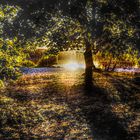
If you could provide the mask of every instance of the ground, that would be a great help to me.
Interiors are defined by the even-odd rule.
[[[26,74],[22,76],[15,82],[7,85],[6,89],[1,90],[0,97],[0,105],[1,107],[0,112],[1,132],[0,139],[5,140],[21,139],[26,140],[34,139],[53,140],[139,140],[140,138],[139,134],[140,124],[140,112],[139,108],[140,104],[140,98],[139,73],[138,75],[122,73],[123,74],[115,73],[102,73],[94,72],[93,77],[93,87],[91,91],[87,91],[85,87],[84,78],[84,71],[66,71],[60,71],[46,72],[35,74]]]

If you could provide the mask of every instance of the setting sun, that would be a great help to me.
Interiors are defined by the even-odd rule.
[[[75,61],[76,62],[69,62],[63,65],[64,68],[72,71],[76,71],[78,69],[84,69],[85,68],[84,64],[80,64]]]

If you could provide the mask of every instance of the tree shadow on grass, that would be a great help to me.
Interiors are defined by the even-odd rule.
[[[38,111],[43,114],[40,110],[43,110],[43,106],[50,105],[52,106],[52,109],[58,106],[55,111],[51,112],[51,108],[45,108],[44,110],[47,114],[45,113],[45,118],[49,115],[53,116],[52,118],[58,122],[62,122],[56,125],[56,131],[58,131],[61,127],[61,123],[65,121],[69,122],[65,128],[64,126],[64,131],[60,133],[59,137],[56,136],[56,132],[53,136],[49,136],[47,133],[43,136],[41,136],[41,133],[35,134],[24,134],[21,129],[20,136],[23,139],[55,139],[59,140],[60,139],[64,139],[66,135],[70,133],[70,129],[73,129],[73,125],[78,124],[77,129],[82,130],[84,126],[82,126],[84,117],[92,133],[93,139],[98,140],[131,140],[130,136],[125,128],[124,124],[125,120],[123,120],[116,115],[112,110],[112,104],[116,103],[120,104],[125,102],[124,94],[119,94],[121,100],[117,101],[112,99],[110,96],[111,92],[115,92],[111,90],[110,91],[109,87],[105,88],[95,83],[99,80],[95,78],[92,85],[88,83],[85,84],[84,77],[79,77],[79,79],[69,81],[69,77],[62,81],[56,76],[51,82],[47,82],[39,85],[39,91],[37,91],[37,85],[35,85],[35,89],[31,93],[26,87],[22,91],[21,89],[10,91],[7,96],[14,99],[21,104],[25,104],[26,107],[30,101],[39,101],[36,107],[29,111],[29,112],[33,111],[34,112]],[[124,91],[130,94],[131,90],[136,86],[134,85],[132,86],[129,81],[125,82],[110,76],[106,77],[111,79],[110,82],[117,92],[123,93]],[[66,113],[62,114],[62,113],[58,114],[56,113],[59,107],[65,106],[65,104],[67,109],[62,110],[62,111]],[[34,124],[33,128],[39,126],[43,123],[39,121]],[[39,105],[43,104],[39,110],[35,109]],[[77,134],[73,139],[80,139]],[[101,81],[104,82],[102,79],[104,75],[100,75]],[[125,88],[130,84],[130,89]],[[72,120],[74,115],[75,121]],[[82,131],[83,134],[86,131]],[[38,114],[33,115],[37,116]],[[39,130],[39,127],[36,129]],[[64,74],[64,78],[66,78],[65,76]],[[28,113],[27,116],[28,118]]]
[[[107,75],[110,77],[110,81],[115,89],[117,90],[115,91],[118,91],[120,98],[121,102],[127,104],[132,105],[130,106],[134,109],[138,109],[140,105],[139,98],[138,96],[140,92],[140,78],[139,74],[137,77],[137,75],[132,77],[133,78],[129,78],[125,77],[127,78],[115,77],[117,78],[110,76],[112,75]]]
[[[106,89],[99,87],[96,85],[94,85],[95,80],[91,89],[90,87],[90,92],[85,90],[85,94],[89,99],[88,101],[83,104],[90,106],[88,110],[86,110],[84,106],[82,106],[90,125],[93,133],[93,136],[95,136],[95,138],[103,140],[129,140],[138,139],[138,132],[139,128],[137,126],[137,131],[130,133],[128,131],[126,128],[127,128],[126,123],[128,120],[129,118],[129,121],[133,121],[133,117],[135,116],[132,116],[132,118],[128,117],[124,118],[123,119],[117,116],[117,114],[112,111],[112,105],[115,104],[126,104],[129,100],[130,105],[132,106],[134,110],[137,108],[139,103],[138,100],[136,102],[135,94],[139,94],[138,93],[140,90],[130,79],[130,82],[127,78],[127,81],[125,80],[116,79],[115,77],[111,77],[110,83],[111,83],[114,89],[116,90],[111,92],[117,92],[113,94],[115,94],[120,97],[120,100],[118,101],[115,99],[111,98],[109,94],[110,94]],[[135,102],[135,106],[132,105],[133,102]],[[110,76],[106,76],[109,78],[110,78]],[[119,93],[119,95],[116,94]],[[110,88],[112,87],[107,87]],[[125,113],[124,114],[127,116]]]
[[[94,85],[92,87],[92,91],[89,91],[91,92],[85,90],[85,95],[89,98],[84,104],[82,107],[82,110],[84,113],[90,126],[93,133],[93,138],[94,138],[98,140],[121,140],[121,139],[125,140],[127,136],[127,133],[120,122],[119,118],[114,114],[112,113],[111,108],[111,102],[108,96],[108,93],[103,89]],[[84,107],[88,106],[88,109]]]

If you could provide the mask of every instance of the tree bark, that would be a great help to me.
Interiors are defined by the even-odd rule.
[[[86,47],[85,45],[86,49],[84,55],[86,68],[88,68],[92,69],[94,64],[93,65],[92,51],[91,45],[87,39],[85,39],[85,43]]]
[[[84,55],[86,69],[85,67],[85,87],[87,91],[91,91],[92,89],[92,85],[93,85],[92,81],[93,73],[93,68],[94,64],[93,63],[92,50],[91,45],[87,39],[85,39],[85,43],[86,47],[85,45],[86,49]]]

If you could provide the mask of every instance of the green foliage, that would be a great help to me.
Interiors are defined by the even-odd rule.
[[[25,67],[35,67],[36,65],[33,61],[29,60],[26,60],[22,62],[22,66]]]
[[[118,38],[123,36],[121,35],[125,35],[127,37],[133,37],[135,33],[135,29],[134,27],[130,25],[126,22],[121,19],[118,19],[116,15],[112,13],[110,15],[110,19],[106,20],[108,21],[105,21],[109,23],[105,25],[107,26],[104,26],[104,31],[107,31],[111,33],[110,35],[112,35],[109,37]]]
[[[3,28],[7,28],[11,25],[12,25],[17,16],[19,11],[21,10],[20,7],[16,6],[8,5],[2,6],[4,5],[0,5],[0,35],[2,36],[6,36],[4,35],[8,33],[4,32]]]
[[[5,40],[1,38],[0,43],[0,79],[8,79],[12,78],[13,79],[17,79],[15,78],[19,75],[19,71],[18,67],[19,68],[26,57],[26,55],[24,54],[22,49],[20,45],[18,44],[16,39],[7,39]]]
[[[26,57],[27,56],[23,53],[23,49],[20,42],[17,38],[18,37],[13,37],[9,38],[7,35],[7,32],[5,32],[5,26],[9,27],[9,25],[12,25],[17,16],[17,15],[20,10],[20,8],[16,6],[5,5],[5,6],[0,5],[0,33],[2,37],[0,39],[0,79],[4,80],[5,79],[16,79],[20,74],[19,68]]]
[[[59,14],[59,12],[52,15],[51,14],[51,19],[46,22],[48,22],[47,29],[45,30],[43,35],[40,36],[42,37],[36,37],[29,40],[31,41],[28,41],[27,46],[33,46],[36,48],[41,47],[48,48],[48,49],[47,53],[52,54],[56,54],[60,51],[67,50],[71,49],[80,48],[84,46],[84,38],[83,33],[85,32],[85,28],[81,26],[79,22],[77,20],[73,20],[73,19],[67,16],[65,16],[60,12]],[[90,37],[90,32],[89,35]]]
[[[135,67],[139,67],[140,61],[139,55],[139,51],[135,49],[132,49],[132,47],[129,47],[126,51],[122,56],[122,60],[125,60],[133,63]]]
[[[109,48],[103,51],[99,51],[95,56],[94,54],[94,58],[95,62],[98,62],[98,67],[102,68],[103,69],[107,70],[111,69],[114,70],[114,68],[119,67],[119,68],[122,67],[139,67],[140,60],[139,55],[139,54],[138,50],[135,49],[131,47],[129,47],[129,48],[125,50],[126,51],[120,53],[119,50],[114,50],[116,51],[111,52]]]

